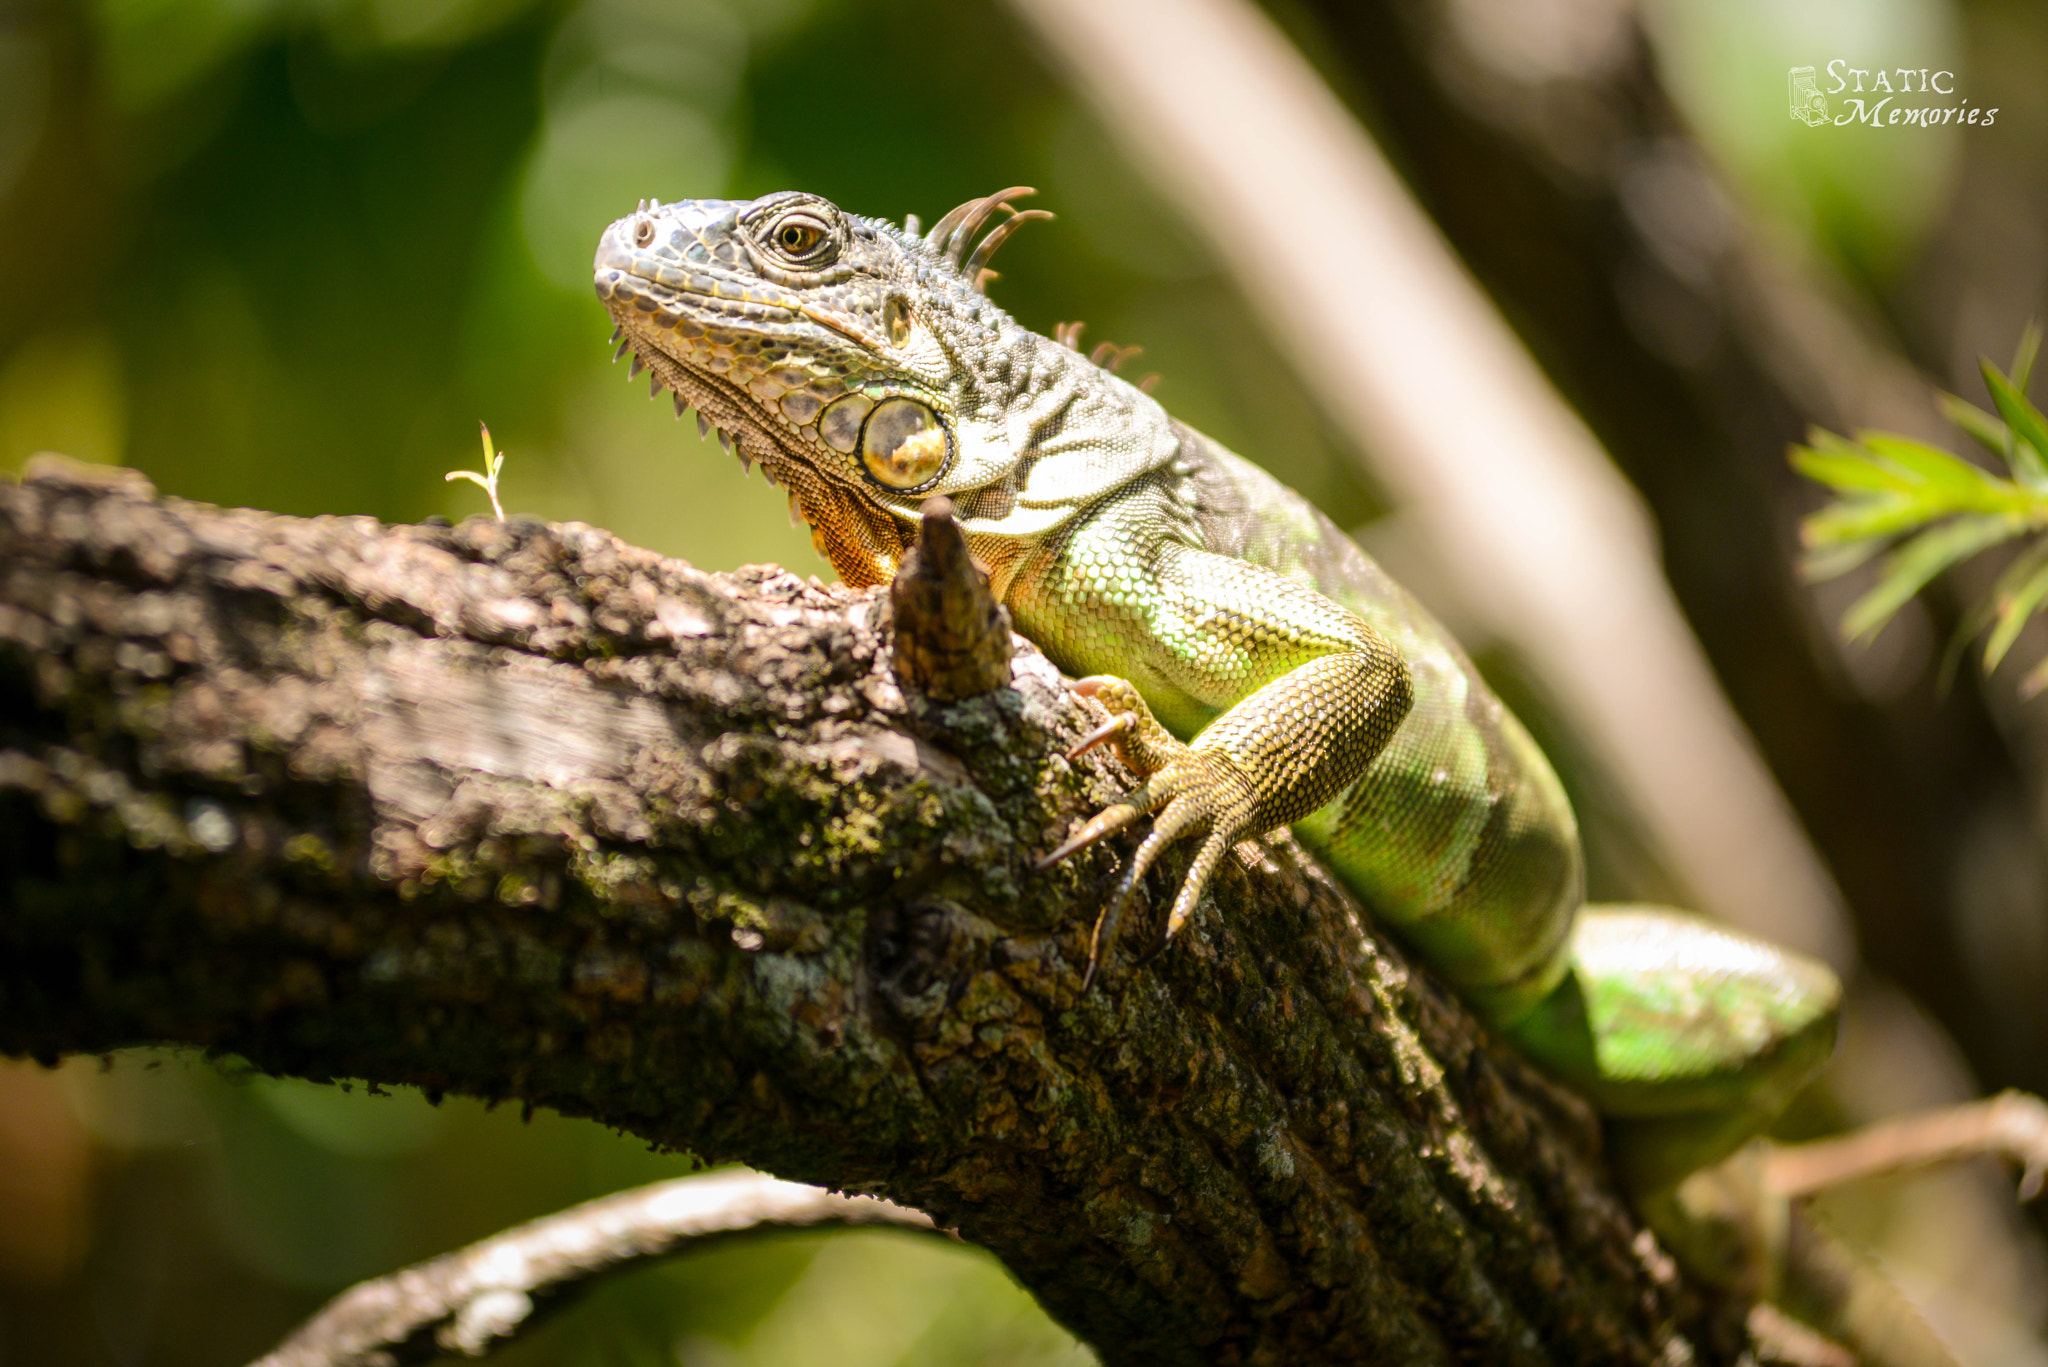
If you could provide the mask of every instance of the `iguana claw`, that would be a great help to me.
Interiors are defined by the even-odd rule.
[[[1064,758],[1071,761],[1128,731],[1133,730],[1137,724],[1136,715],[1129,713],[1116,714],[1086,734],[1072,747],[1065,752]]]
[[[1126,763],[1148,781],[1090,819],[1037,864],[1042,869],[1150,814],[1155,825],[1140,845],[1094,925],[1081,990],[1087,992],[1138,883],[1169,843],[1195,828],[1206,827],[1208,833],[1178,891],[1156,953],[1171,941],[1191,916],[1217,863],[1233,842],[1253,832],[1242,829],[1254,806],[1249,786],[1224,754],[1193,748],[1164,730],[1130,682],[1110,676],[1091,676],[1077,682],[1073,690],[1079,696],[1094,697],[1113,713],[1109,721],[1095,728],[1068,753],[1071,758],[1105,743],[1112,743]]]
[[[1082,849],[1136,821],[1146,813],[1146,809],[1133,803],[1129,796],[1092,817],[1056,848],[1040,858],[1036,866],[1041,871]]]

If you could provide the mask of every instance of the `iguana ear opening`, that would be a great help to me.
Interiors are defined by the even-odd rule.
[[[934,412],[925,405],[906,398],[890,398],[876,406],[862,429],[860,451],[862,464],[871,480],[893,491],[908,492],[933,483],[947,466],[952,444]]]

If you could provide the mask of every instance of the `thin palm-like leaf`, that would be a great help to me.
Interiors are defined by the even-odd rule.
[[[1947,451],[1906,437],[1880,432],[1858,433],[1858,441],[1875,456],[1899,469],[1911,478],[1967,498],[1979,497],[1987,480],[1997,480],[1981,468]]]
[[[2048,418],[1986,360],[1982,365],[1986,383],[1997,407],[2011,433],[2006,455],[2016,476],[2037,488],[2048,486]]]
[[[2010,439],[2009,430],[1999,418],[1960,397],[1943,392],[1936,396],[1937,407],[1950,422],[1990,453],[2004,459]]]
[[[1952,506],[1922,498],[1892,496],[1840,501],[1810,515],[1802,525],[1802,538],[1811,549],[1828,549],[1850,542],[1885,538],[1916,530],[1955,511]]]
[[[2042,342],[2041,329],[2028,327],[2007,374],[1985,361],[1981,369],[1997,415],[1950,394],[1938,395],[1939,410],[1963,433],[2001,459],[2004,470],[1988,470],[1952,453],[1902,435],[1861,431],[1853,440],[1815,430],[1806,446],[1793,448],[1792,463],[1802,474],[1834,490],[1837,498],[1802,522],[1806,574],[1818,579],[1860,565],[1888,542],[1895,542],[1872,587],[1851,605],[1842,622],[1845,634],[1862,639],[1875,633],[1939,573],[2007,539],[2034,534],[2035,539],[2004,568],[1990,596],[1967,607],[1942,664],[1945,678],[1972,639],[1985,639],[1984,668],[1992,671],[2008,656],[2029,621],[2048,610],[2048,504],[2048,418],[2025,395]],[[2048,661],[2029,672],[2022,688],[2028,695],[2048,687]]]
[[[1985,604],[1980,604],[1977,608],[1966,614],[1951,633],[1938,662],[1936,672],[1936,690],[1945,695],[1953,686],[1962,662],[1967,655],[1970,642],[1983,632],[1991,619]]]
[[[1996,623],[1985,645],[1984,668],[1987,673],[1995,669],[2010,649],[2026,623],[2048,598],[2048,539],[2037,541],[2018,557],[2002,575],[1987,603],[1996,616]]]
[[[1831,550],[1868,541],[1882,542],[1885,538],[1921,527],[1928,519],[1925,512],[1902,500],[1872,501],[1833,504],[1809,516],[1801,525],[1801,539],[1811,551]]]
[[[2042,329],[2038,322],[2030,322],[2024,329],[2016,350],[2014,360],[2006,375],[2015,389],[2024,395],[2029,386],[2032,372],[2042,339]]]
[[[1801,558],[1800,569],[1803,576],[1810,581],[1823,581],[1837,577],[1854,569],[1866,562],[1883,547],[1882,540],[1863,540],[1811,549]]]
[[[1882,433],[1864,433],[1856,445],[1837,439],[1791,452],[1795,468],[1849,495],[1808,517],[1801,528],[1809,548],[1830,549],[1852,541],[1904,534],[1950,514],[1976,513],[2021,517],[2048,524],[2048,497],[1926,444]]]
[[[1850,607],[1843,621],[1843,633],[1857,639],[1873,634],[1892,618],[1902,604],[1944,569],[2024,529],[2011,518],[1973,514],[1926,530],[1910,539],[1886,561],[1880,582]]]
[[[1837,452],[1795,447],[1791,459],[1796,470],[1808,478],[1839,490],[1874,491],[1907,491],[1913,482],[1897,470],[1877,463],[1858,451]]]

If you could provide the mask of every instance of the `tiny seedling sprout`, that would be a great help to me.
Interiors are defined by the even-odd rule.
[[[468,480],[483,488],[488,496],[497,519],[502,522],[505,516],[499,497],[497,486],[505,455],[495,449],[487,425],[480,422],[481,437],[485,460],[483,472],[463,470],[448,472],[444,477],[446,481]]]

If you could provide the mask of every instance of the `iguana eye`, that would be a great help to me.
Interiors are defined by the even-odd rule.
[[[933,482],[944,469],[949,452],[949,439],[930,408],[909,399],[891,398],[876,406],[862,430],[861,458],[868,475],[877,483],[892,490],[909,491]]]
[[[783,219],[773,230],[772,240],[784,255],[794,260],[800,260],[812,254],[829,239],[828,229],[809,215],[796,214]]]

